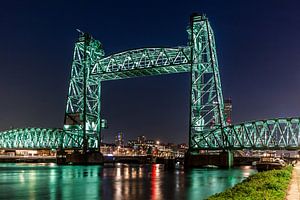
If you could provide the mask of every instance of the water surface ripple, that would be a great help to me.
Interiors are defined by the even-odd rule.
[[[22,200],[27,199],[31,200],[50,199],[64,199],[81,200],[88,199],[119,200],[123,199],[134,200],[148,200],[163,200],[168,199],[172,200],[193,199],[202,200],[215,193],[223,191],[241,181],[257,171],[249,167],[245,167],[228,169],[192,169],[188,171],[179,170],[171,171],[164,171],[163,165],[154,164],[152,165],[136,165],[118,164],[110,166],[58,166],[54,164],[44,164],[0,163],[0,199],[8,200],[13,199]]]

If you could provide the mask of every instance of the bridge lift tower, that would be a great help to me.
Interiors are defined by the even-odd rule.
[[[207,18],[203,15],[195,14],[191,16],[190,25],[188,29],[189,41],[187,47],[165,48],[148,48],[132,50],[104,57],[104,52],[101,43],[93,38],[88,34],[81,32],[78,40],[75,45],[67,102],[64,127],[65,132],[71,134],[80,135],[73,141],[81,146],[84,154],[91,148],[99,148],[101,138],[100,133],[105,121],[101,117],[101,81],[114,80],[143,76],[188,72],[191,76],[189,145],[191,151],[198,150],[201,146],[205,145],[201,139],[213,129],[221,128],[225,126],[223,111],[224,107],[216,52],[214,35]]]

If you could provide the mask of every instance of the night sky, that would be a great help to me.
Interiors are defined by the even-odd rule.
[[[197,0],[193,1],[181,0],[165,1],[159,0],[143,1],[139,0],[133,1],[78,1],[10,1],[1,2],[0,9],[0,125],[0,130],[22,127],[62,127],[74,45],[78,35],[76,28],[89,33],[103,44],[106,55],[132,48],[166,46],[180,46],[188,44],[186,28],[192,12],[206,13],[215,33],[223,91],[223,96],[233,100],[233,119],[234,123],[258,119],[282,117],[300,116],[300,11],[300,2],[296,0],[235,0]],[[111,142],[114,135],[119,131],[123,131],[127,140],[143,135],[150,139],[179,143],[188,141],[189,95],[189,76],[185,74],[159,76],[103,82],[103,117],[107,119],[109,128],[103,132],[104,142]]]

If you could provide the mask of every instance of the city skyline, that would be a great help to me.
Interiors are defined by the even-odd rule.
[[[45,4],[33,1],[28,3],[18,3],[9,1],[2,4],[0,17],[2,30],[1,37],[0,58],[2,62],[0,77],[0,88],[2,95],[0,102],[0,129],[4,130],[13,127],[62,127],[63,122],[73,47],[77,37],[76,28],[91,33],[93,37],[101,41],[107,54],[133,48],[163,45],[170,47],[184,45],[188,42],[186,28],[189,22],[189,15],[193,12],[205,13],[210,20],[215,33],[224,98],[231,97],[233,101],[233,122],[238,122],[278,117],[300,116],[300,108],[296,106],[300,100],[297,90],[300,86],[297,76],[300,70],[298,55],[300,45],[297,36],[300,32],[298,25],[299,17],[298,11],[299,3],[291,0],[288,4],[281,1],[254,1],[248,2],[230,1],[222,2],[218,1],[176,2],[169,6],[170,10],[165,9],[167,2],[152,2],[147,6],[141,5],[140,10],[129,6],[137,2],[120,3],[120,9],[109,3],[100,3],[94,2],[90,4],[74,2],[75,7],[69,8],[67,3],[52,2]],[[103,131],[104,138],[114,139],[110,134],[122,130],[133,138],[142,134],[156,137],[161,136],[163,140],[179,143],[188,141],[189,95],[189,80],[187,74],[170,75],[103,82],[103,117],[108,120],[108,129]],[[158,3],[163,7],[155,7]]]

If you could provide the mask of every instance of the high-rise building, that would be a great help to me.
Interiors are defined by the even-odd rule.
[[[116,146],[120,146],[123,147],[124,145],[124,136],[123,132],[118,132],[116,136],[115,137],[115,144]]]
[[[146,137],[144,136],[138,136],[137,139],[138,144],[145,144],[146,141]]]
[[[227,123],[227,124],[231,125],[232,123],[232,101],[230,97],[229,99],[225,99],[224,102],[224,109],[225,119]]]

